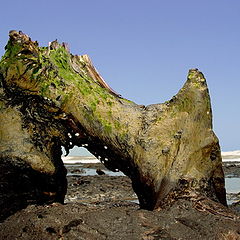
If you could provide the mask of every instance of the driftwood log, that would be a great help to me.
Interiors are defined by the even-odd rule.
[[[226,197],[219,143],[212,129],[212,114],[209,94],[205,78],[201,72],[196,69],[190,69],[186,82],[180,91],[170,100],[164,103],[145,106],[137,104],[124,98],[112,90],[105,82],[95,68],[87,55],[79,56],[70,54],[66,44],[60,44],[56,41],[49,43],[49,47],[39,47],[37,43],[21,32],[11,31],[5,54],[1,59],[0,66],[0,171],[0,210],[3,217],[32,202],[43,203],[55,201],[63,202],[66,189],[66,172],[61,159],[61,145],[68,150],[75,145],[85,147],[94,155],[108,168],[113,171],[121,171],[131,178],[133,188],[139,199],[141,208],[151,210],[162,207],[180,198],[197,198],[203,196],[226,206]]]

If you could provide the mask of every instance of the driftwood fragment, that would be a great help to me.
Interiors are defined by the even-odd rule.
[[[120,170],[131,178],[134,190],[137,194],[142,208],[152,210],[163,206],[179,198],[195,195],[203,196],[226,205],[224,181],[219,143],[212,129],[212,114],[209,94],[205,78],[201,72],[196,69],[191,69],[188,74],[187,81],[179,92],[170,100],[162,104],[143,106],[123,98],[109,87],[97,71],[88,56],[75,56],[71,54],[65,44],[61,45],[55,41],[48,47],[40,47],[25,34],[15,31],[11,31],[5,54],[0,63],[1,89],[1,127],[0,152],[1,164],[9,158],[14,158],[14,167],[24,163],[30,168],[36,170],[38,174],[48,174],[48,176],[60,176],[61,180],[50,180],[57,188],[61,185],[60,196],[64,195],[65,189],[65,171],[60,159],[61,147],[85,146],[90,152],[101,160],[106,167],[113,171]],[[13,124],[19,128],[14,130],[19,137],[19,142],[13,141],[14,137],[11,130]],[[41,158],[41,169],[36,169],[32,166]],[[2,124],[7,118],[14,115],[13,121]],[[29,146],[26,151],[24,147],[25,135]],[[5,138],[10,135],[13,137],[6,143]],[[35,105],[30,104],[30,99],[34,99]],[[68,138],[68,132],[73,138]],[[27,106],[25,110],[22,106]]]

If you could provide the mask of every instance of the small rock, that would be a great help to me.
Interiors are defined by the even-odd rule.
[[[99,175],[105,175],[105,172],[100,169],[96,169],[96,173]]]

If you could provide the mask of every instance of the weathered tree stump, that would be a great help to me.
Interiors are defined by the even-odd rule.
[[[65,44],[60,45],[57,41],[50,43],[48,47],[40,47],[26,35],[21,32],[11,31],[5,54],[0,63],[1,85],[1,107],[0,164],[19,169],[18,177],[23,168],[30,169],[31,174],[24,174],[30,179],[38,179],[31,189],[40,189],[34,192],[26,190],[24,199],[35,200],[47,195],[47,199],[63,201],[63,196],[66,189],[65,171],[60,158],[62,145],[68,149],[76,145],[85,147],[94,155],[99,158],[106,167],[113,171],[120,170],[131,178],[134,190],[138,196],[142,208],[153,210],[180,198],[191,198],[203,196],[226,205],[226,198],[219,142],[212,129],[212,114],[209,94],[205,78],[202,73],[195,69],[190,70],[186,82],[181,90],[171,100],[161,104],[156,104],[147,106],[139,105],[122,97],[113,91],[104,81],[92,64],[87,55],[78,56],[70,54]],[[0,177],[0,182],[11,182],[11,178],[4,180],[6,175],[3,170]],[[2,207],[5,203],[7,198],[1,197]],[[5,188],[1,186],[1,191],[7,194]]]
[[[1,88],[0,99],[0,194],[0,220],[31,203],[50,203],[56,201],[63,203],[67,188],[66,171],[61,159],[61,144],[65,142],[64,133],[67,134],[67,130],[62,126],[60,121],[56,119],[54,114],[49,112],[49,108],[45,109],[44,101],[41,97],[35,96],[27,96],[16,90],[15,88],[13,93],[11,88]]]

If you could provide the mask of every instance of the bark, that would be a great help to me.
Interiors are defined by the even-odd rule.
[[[55,202],[64,202],[64,198],[67,189],[66,174],[66,170],[61,159],[61,146],[66,141],[64,137],[68,132],[62,125],[60,120],[56,120],[57,112],[48,112],[54,109],[45,103],[43,99],[36,96],[28,96],[15,89],[7,88],[1,88],[0,99],[0,193],[0,220],[1,220],[31,203],[36,203],[41,204]]]
[[[56,41],[50,43],[48,47],[40,47],[26,35],[20,32],[11,31],[5,54],[0,63],[0,68],[2,87],[2,98],[7,107],[1,107],[2,119],[8,114],[6,108],[16,112],[16,122],[8,120],[6,125],[1,125],[1,131],[7,133],[1,134],[1,159],[5,159],[11,156],[18,158],[39,173],[55,176],[60,160],[60,146],[64,145],[67,149],[75,145],[85,147],[103,162],[106,167],[113,171],[121,171],[131,178],[134,190],[137,194],[142,208],[153,210],[180,198],[193,198],[202,195],[226,205],[224,181],[219,143],[212,129],[212,114],[209,94],[205,78],[202,73],[195,69],[190,70],[186,82],[180,91],[171,100],[161,104],[156,104],[147,106],[139,105],[122,97],[112,90],[105,82],[94,67],[87,55],[79,56],[70,54],[65,44],[60,44]],[[13,132],[12,125],[18,125],[18,129],[14,130],[19,134],[19,141],[13,141],[14,136],[6,143],[5,138]],[[25,135],[31,145],[25,150],[26,145],[21,142]],[[34,104],[30,103],[30,99],[34,99]],[[41,159],[39,166],[36,159]],[[11,102],[18,102],[17,106]]]

